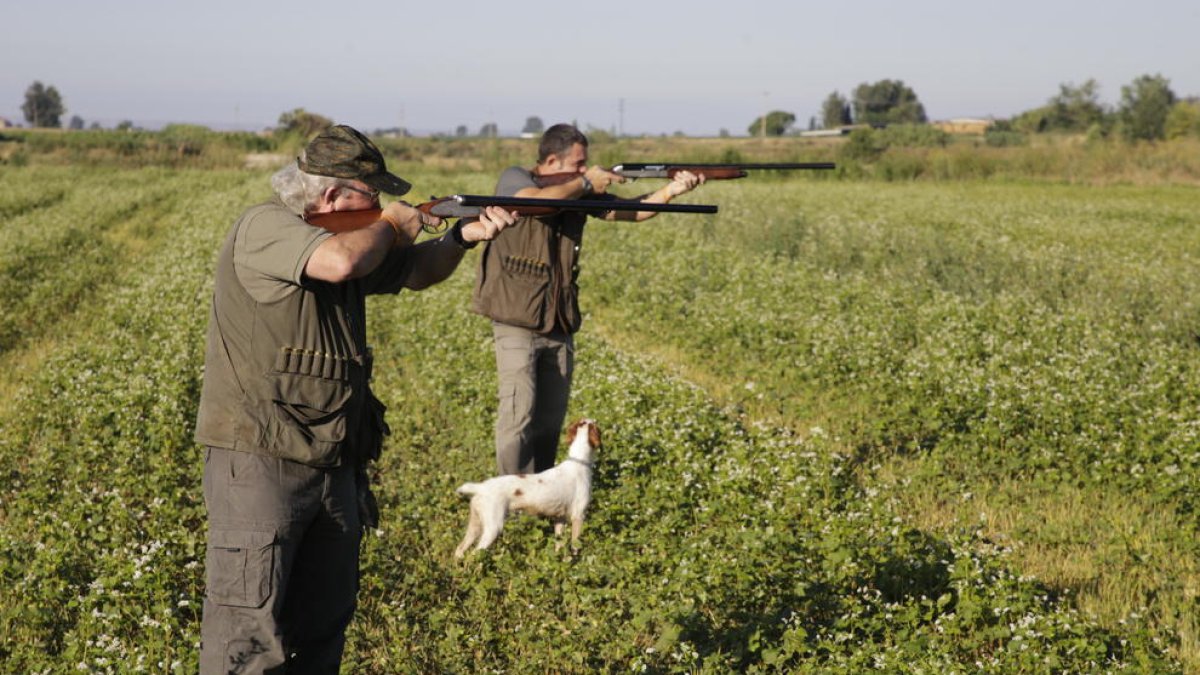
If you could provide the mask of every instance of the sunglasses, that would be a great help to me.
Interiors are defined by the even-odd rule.
[[[358,193],[367,197],[374,201],[378,200],[380,193],[378,190],[373,190],[369,191],[346,185],[344,185],[339,188],[342,189]]]

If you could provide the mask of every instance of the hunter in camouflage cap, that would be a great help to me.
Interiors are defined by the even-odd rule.
[[[397,197],[406,193],[412,188],[410,183],[387,171],[382,153],[366,136],[346,125],[335,125],[323,131],[311,141],[298,161],[300,170],[310,174],[359,180],[371,187]]]

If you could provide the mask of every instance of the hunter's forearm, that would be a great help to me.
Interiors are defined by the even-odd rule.
[[[420,290],[445,280],[451,276],[464,256],[465,250],[456,243],[452,235],[448,233],[442,237],[421,242],[411,247],[407,253],[412,257],[413,268],[404,285],[410,290]]]

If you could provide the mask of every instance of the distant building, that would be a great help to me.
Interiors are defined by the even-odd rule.
[[[798,132],[798,135],[802,137],[837,137],[849,134],[849,130],[845,128],[839,127],[840,128],[808,130]]]
[[[802,137],[837,137],[849,135],[853,130],[867,127],[867,125],[857,124],[853,124],[825,129],[820,129],[804,131],[799,132],[798,135]]]
[[[988,119],[959,118],[949,120],[932,122],[931,126],[951,134],[974,135],[982,135],[994,124],[994,120]]]

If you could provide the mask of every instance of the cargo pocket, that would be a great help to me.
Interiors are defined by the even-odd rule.
[[[511,420],[516,418],[517,414],[517,388],[514,382],[502,382],[499,386],[499,411],[501,416],[505,419]]]
[[[257,608],[262,606],[272,594],[276,545],[274,531],[238,530],[210,530],[206,557],[208,585],[206,591],[207,597],[214,603],[225,606]]]

